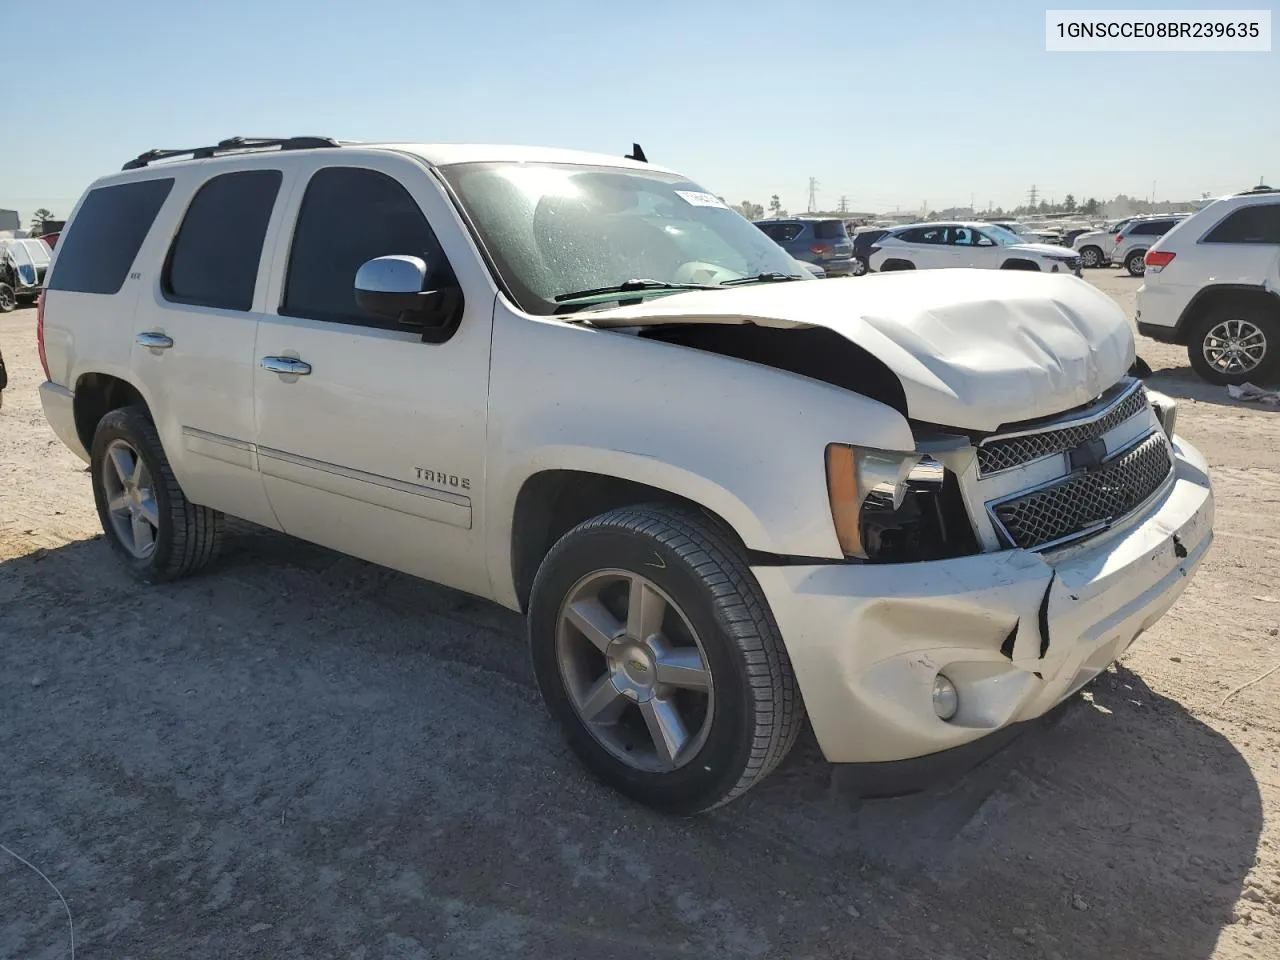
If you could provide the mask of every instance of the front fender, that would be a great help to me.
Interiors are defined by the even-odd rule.
[[[826,445],[836,442],[888,450],[911,450],[915,444],[906,418],[896,410],[847,390],[758,364],[610,330],[595,329],[508,313],[500,300],[495,322],[490,398],[486,500],[488,564],[497,593],[511,592],[511,541],[516,499],[527,478],[545,470],[577,470],[633,481],[670,492],[702,506],[724,519],[749,549],[773,554],[838,559],[842,556],[831,519],[824,467]]]

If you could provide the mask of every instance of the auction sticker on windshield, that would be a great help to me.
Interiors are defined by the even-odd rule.
[[[674,191],[676,195],[680,197],[690,204],[696,206],[727,208],[727,205],[719,198],[709,193],[689,191]]]

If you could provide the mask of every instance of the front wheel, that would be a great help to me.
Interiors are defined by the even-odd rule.
[[[790,749],[803,720],[803,709],[784,644],[762,594],[738,548],[722,527],[694,511],[657,504],[616,509],[577,526],[556,544],[540,566],[533,588],[528,625],[533,666],[543,698],[580,760],[597,778],[635,801],[677,816],[697,814],[736,798],[773,770]]]
[[[1192,367],[1201,378],[1218,385],[1240,385],[1253,380],[1268,380],[1280,364],[1280,317],[1258,305],[1245,303],[1238,305],[1229,304],[1211,309],[1193,325],[1188,340],[1188,355]]]
[[[1135,251],[1127,256],[1125,263],[1125,268],[1131,276],[1140,277],[1144,275],[1145,271],[1145,251]]]
[[[1082,266],[1085,268],[1096,268],[1102,265],[1102,254],[1101,249],[1095,246],[1087,246],[1080,250]]]
[[[9,285],[4,283],[0,283],[0,313],[5,313],[13,311],[16,307],[17,303],[16,295],[13,288]]]
[[[149,583],[169,581],[191,574],[208,564],[217,554],[225,521],[221,513],[189,502],[174,476],[148,410],[138,406],[115,409],[104,416],[96,428],[91,451],[91,473],[96,506],[108,542],[136,578]]]

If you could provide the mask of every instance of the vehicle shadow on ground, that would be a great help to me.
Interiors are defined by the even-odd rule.
[[[892,801],[858,802],[838,790],[810,735],[774,775],[739,801],[698,820],[673,821],[627,803],[585,777],[542,712],[530,679],[521,618],[490,604],[267,531],[236,524],[216,569],[181,583],[147,588],[127,579],[100,538],[0,563],[0,725],[12,762],[0,784],[0,836],[47,869],[72,906],[86,954],[285,957],[343,954],[402,956],[821,957],[935,958],[1210,957],[1252,865],[1262,825],[1261,799],[1249,768],[1230,742],[1123,668],[1104,675],[1056,728],[1031,732],[993,760],[944,789]],[[12,862],[1,862],[0,956],[63,956],[66,917],[47,889]]]
[[[1143,379],[1151,388],[1179,400],[1188,400],[1230,408],[1280,413],[1280,407],[1260,403],[1235,400],[1230,397],[1227,387],[1208,383],[1199,377],[1189,365],[1173,366],[1155,364],[1150,375]],[[1253,382],[1258,386],[1267,389],[1280,389],[1280,381],[1274,378],[1263,378]]]

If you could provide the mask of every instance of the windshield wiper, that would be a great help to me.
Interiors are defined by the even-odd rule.
[[[738,278],[722,282],[719,286],[730,286],[754,283],[779,282],[806,279],[802,275],[788,274],[777,272],[766,272],[752,276]]]
[[[636,278],[614,285],[568,293],[555,296],[554,301],[558,303],[567,303],[573,301],[605,296],[612,294],[617,294],[655,290],[678,290],[715,289],[717,285],[672,282],[640,278]]]

